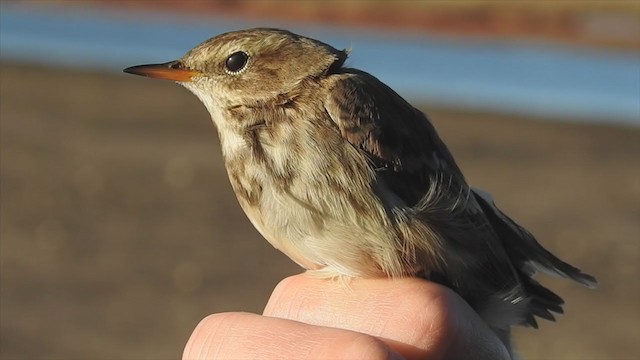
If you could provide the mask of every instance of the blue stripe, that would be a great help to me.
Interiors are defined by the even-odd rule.
[[[640,125],[640,55],[636,52],[616,52],[563,47],[527,42],[477,40],[393,33],[374,30],[314,27],[299,23],[259,22],[233,18],[190,17],[169,15],[147,16],[140,12],[112,12],[92,10],[27,10],[2,3],[0,14],[0,58],[70,67],[94,68],[118,72],[124,67],[141,63],[162,62],[179,58],[191,47],[218,33],[255,26],[283,27],[342,48],[353,48],[347,65],[368,71],[411,100],[443,104],[451,106],[538,115],[567,120],[622,123]]]

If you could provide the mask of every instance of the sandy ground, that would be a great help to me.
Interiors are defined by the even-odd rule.
[[[177,359],[195,323],[209,313],[237,310],[260,312],[277,281],[300,270],[263,240],[244,217],[229,186],[221,160],[216,133],[203,106],[185,90],[173,84],[125,76],[55,70],[3,63],[0,69],[1,89],[1,326],[1,359]],[[556,323],[543,322],[540,330],[518,329],[517,336],[522,353],[529,359],[637,359],[640,355],[639,303],[640,175],[639,162],[640,130],[636,128],[567,124],[509,116],[460,112],[428,106],[432,118],[472,183],[492,191],[504,209],[533,231],[548,248],[599,278],[600,289],[592,291],[558,279],[541,278],[567,300],[566,314]]]

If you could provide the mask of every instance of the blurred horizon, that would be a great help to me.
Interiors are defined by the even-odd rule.
[[[212,16],[230,16],[236,18],[268,20],[278,22],[284,21],[329,26],[337,25],[354,29],[376,29],[397,32],[482,38],[538,40],[551,43],[594,48],[640,50],[639,33],[640,3],[625,0],[597,1],[561,1],[551,2],[529,1],[496,2],[468,0],[446,1],[353,1],[349,2],[318,0],[308,0],[300,2],[281,0],[256,1],[252,0],[213,0],[209,1],[193,0],[172,1],[118,0],[50,0],[45,3],[37,0],[15,0],[10,3],[28,9],[75,9],[128,12],[132,15],[143,16],[151,15],[178,16],[188,15],[193,18],[206,18]],[[340,3],[340,9],[327,7]]]
[[[223,32],[249,27],[264,26],[282,27],[321,40],[339,48],[353,48],[347,65],[372,73],[411,101],[471,109],[556,118],[567,121],[616,123],[640,126],[640,53],[624,35],[616,42],[581,41],[575,44],[567,44],[567,36],[548,31],[538,38],[534,36],[506,37],[501,27],[493,25],[495,37],[488,30],[474,36],[471,28],[458,35],[437,21],[440,31],[430,32],[426,29],[407,28],[393,29],[384,23],[376,28],[376,20],[347,25],[343,22],[322,23],[322,17],[310,23],[284,16],[269,18],[272,12],[265,11],[266,18],[260,18],[252,11],[248,17],[242,17],[247,11],[244,2],[231,6],[223,1],[203,4],[197,1],[184,2],[174,14],[171,2],[152,3],[135,1],[112,2],[106,1],[54,1],[43,7],[39,2],[21,1],[10,5],[2,2],[0,42],[0,59],[76,68],[103,69],[116,72],[133,64],[168,61],[182,56],[187,50],[208,38]],[[485,15],[484,20],[497,21]],[[210,7],[217,11],[204,12]],[[447,8],[449,18],[453,9]]]

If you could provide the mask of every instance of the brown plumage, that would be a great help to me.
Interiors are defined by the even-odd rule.
[[[460,294],[501,337],[508,347],[508,327],[515,324],[537,326],[534,316],[554,320],[552,312],[562,313],[563,300],[531,278],[538,269],[570,278],[587,286],[595,286],[595,279],[557,258],[542,247],[532,235],[501,212],[487,193],[469,187],[450,153],[425,115],[410,105],[391,89],[370,74],[343,66],[348,54],[323,43],[282,30],[270,29],[253,29],[223,34],[199,45],[179,60],[171,63],[127,68],[127,72],[177,81],[198,96],[208,109],[218,130],[230,181],[242,207],[253,224],[268,241],[306,269],[327,277],[421,276],[448,286]]]

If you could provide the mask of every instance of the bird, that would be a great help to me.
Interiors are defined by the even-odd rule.
[[[463,298],[511,350],[510,329],[514,324],[538,328],[536,317],[554,321],[554,313],[563,313],[563,299],[532,278],[536,272],[543,272],[567,278],[591,288],[598,284],[594,277],[561,260],[543,247],[532,234],[500,210],[489,193],[470,186],[453,157],[427,116],[371,74],[345,65],[350,51],[337,49],[323,42],[285,30],[270,28],[255,28],[224,33],[202,42],[178,60],[165,63],[134,66],[124,69],[125,73],[175,81],[196,95],[208,110],[218,133],[225,165],[231,185],[243,210],[253,225],[266,240],[314,276],[330,278],[419,277],[447,286]]]

